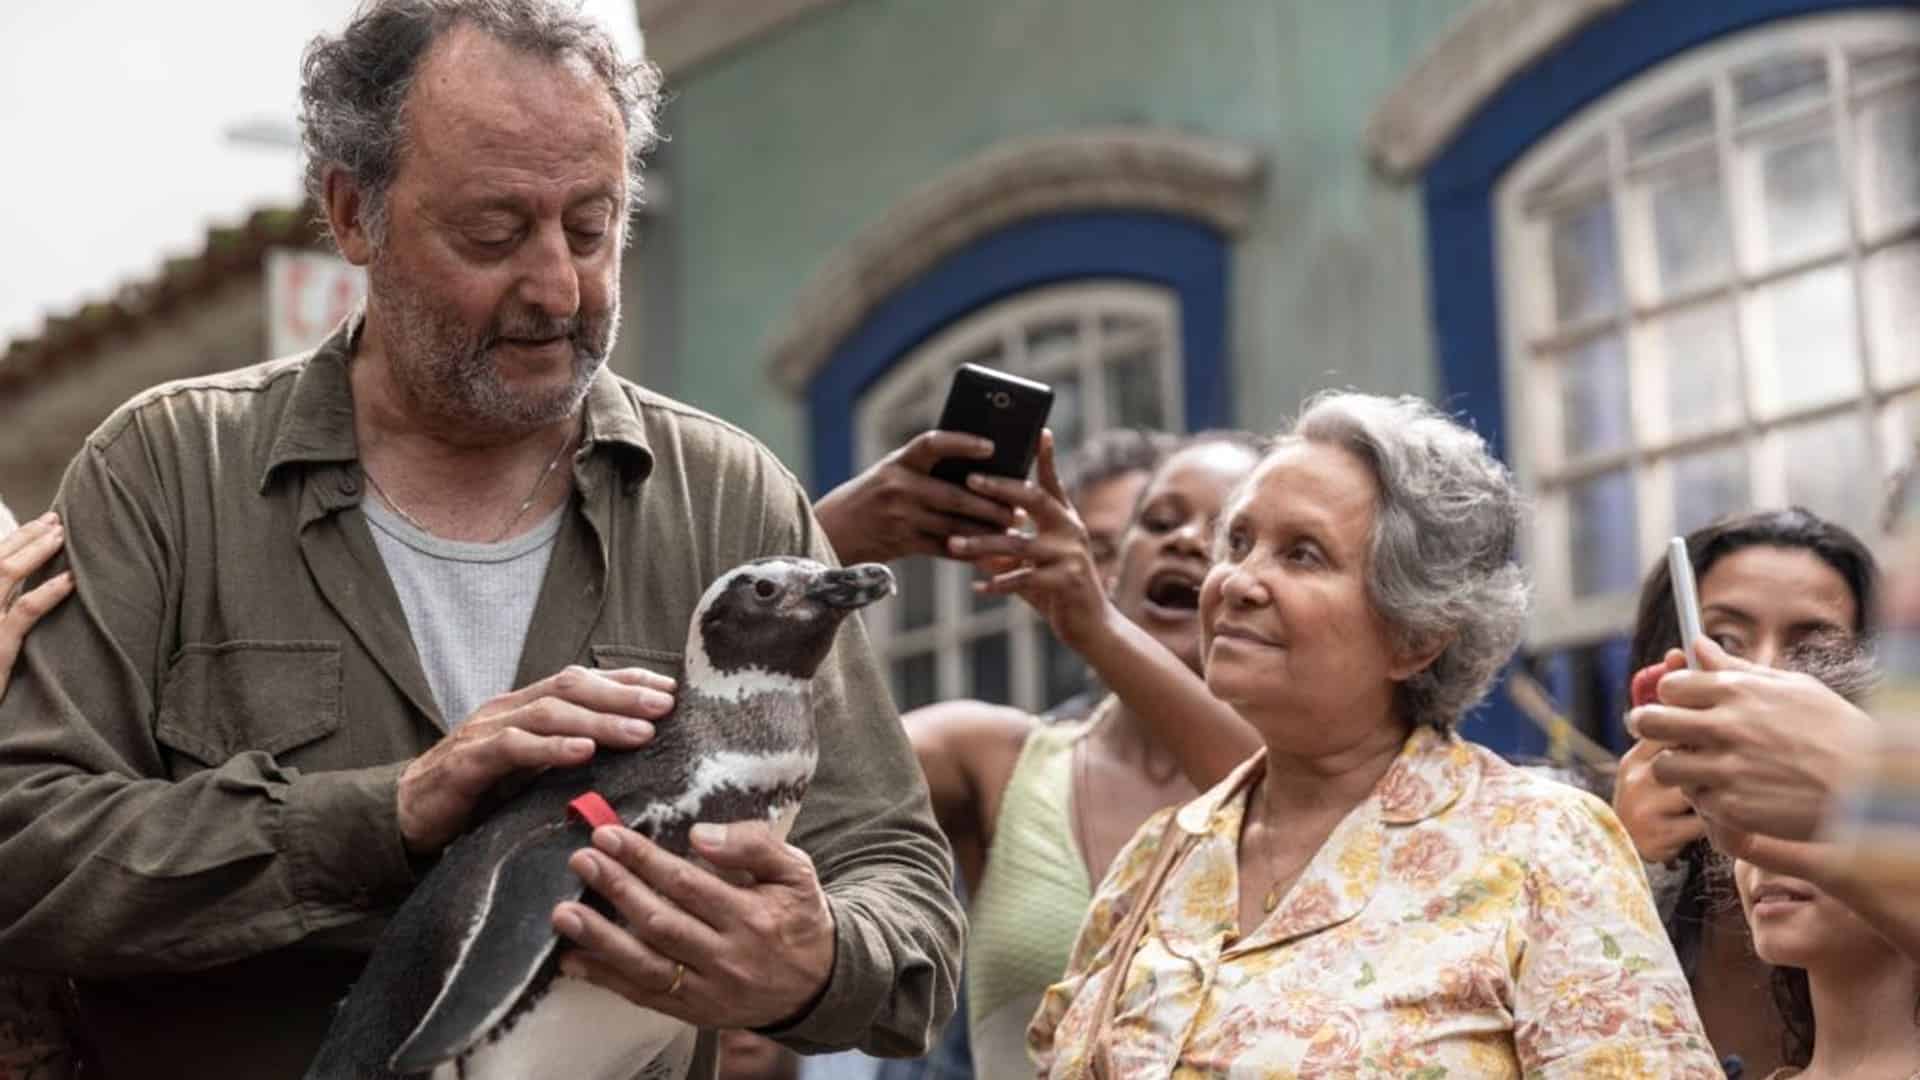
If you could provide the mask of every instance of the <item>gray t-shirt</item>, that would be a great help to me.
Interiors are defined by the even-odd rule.
[[[526,534],[498,543],[475,543],[446,540],[416,529],[373,495],[360,503],[397,593],[425,675],[448,728],[455,727],[487,700],[511,689],[528,627],[561,524],[565,505]]]

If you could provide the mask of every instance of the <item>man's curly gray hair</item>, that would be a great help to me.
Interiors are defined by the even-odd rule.
[[[650,62],[627,63],[608,31],[567,0],[364,0],[341,34],[316,36],[303,53],[300,122],[306,158],[305,186],[317,205],[324,205],[324,182],[330,169],[345,170],[364,194],[364,220],[371,239],[383,242],[388,210],[386,196],[407,143],[405,105],[422,57],[432,44],[457,24],[470,23],[506,44],[539,56],[582,60],[606,85],[623,119],[627,135],[629,211],[640,204],[643,155],[657,142],[656,116],[660,100],[660,74]]]
[[[1368,465],[1379,488],[1366,575],[1372,604],[1391,629],[1397,647],[1418,650],[1445,642],[1435,661],[1400,686],[1403,713],[1415,723],[1447,731],[1482,698],[1519,643],[1529,599],[1526,577],[1514,560],[1522,506],[1509,470],[1493,456],[1481,437],[1415,396],[1388,397],[1332,390],[1311,397],[1282,439],[1338,446]]]

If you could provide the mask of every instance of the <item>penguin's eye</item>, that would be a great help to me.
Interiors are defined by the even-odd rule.
[[[774,583],[766,579],[760,579],[754,582],[754,593],[761,600],[771,600],[779,591]]]

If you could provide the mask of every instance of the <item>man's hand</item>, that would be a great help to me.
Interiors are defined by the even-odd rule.
[[[1056,468],[1051,430],[1042,434],[1036,468],[1037,484],[977,473],[968,480],[977,491],[1022,511],[1035,527],[1031,536],[1015,532],[950,539],[949,550],[955,557],[968,559],[990,576],[974,586],[982,594],[1017,595],[1040,615],[1062,642],[1084,654],[1089,641],[1118,613],[1111,610],[1107,587],[1092,556],[1087,530],[1066,495]]]
[[[1638,707],[1629,714],[1628,727],[1637,737],[1663,744],[1650,766],[1658,782],[1679,787],[1712,828],[1753,833],[1789,840],[1808,840],[1820,825],[1833,796],[1864,759],[1873,736],[1872,721],[1866,714],[1811,676],[1763,667],[1738,659],[1704,636],[1694,644],[1703,670],[1672,672],[1659,680],[1659,703]]]
[[[606,987],[639,1004],[705,1027],[759,1028],[796,1019],[821,994],[833,970],[835,942],[834,920],[810,859],[799,849],[778,841],[765,823],[694,826],[693,851],[718,873],[672,855],[631,830],[607,825],[594,831],[594,848],[577,852],[570,864],[589,886],[611,902],[625,929],[580,902],[560,904],[552,915],[554,928],[577,947],[562,958],[561,971]]]
[[[501,780],[518,773],[582,764],[591,758],[597,746],[631,750],[647,744],[654,735],[653,723],[673,708],[674,679],[644,669],[594,670],[576,666],[485,703],[451,733],[408,764],[398,784],[398,824],[408,851],[419,856],[436,852],[465,827],[478,801]]]
[[[24,594],[15,595],[21,584],[59,550],[64,540],[63,527],[55,514],[49,513],[0,538],[0,698],[4,697],[12,671],[28,631],[71,592],[73,585],[72,572],[62,572]]]
[[[1010,508],[929,474],[934,465],[946,458],[988,459],[994,454],[991,440],[956,432],[926,431],[820,499],[813,511],[843,564],[886,562],[912,554],[941,555],[948,536],[980,535],[1015,524]]]

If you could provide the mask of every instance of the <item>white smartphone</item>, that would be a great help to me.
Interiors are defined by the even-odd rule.
[[[1668,560],[1674,600],[1678,617],[1682,648],[1689,668],[1698,670],[1699,666],[1694,643],[1703,634],[1695,576],[1684,537],[1676,536],[1669,541]]]

